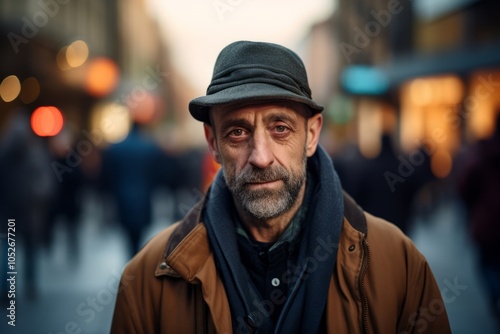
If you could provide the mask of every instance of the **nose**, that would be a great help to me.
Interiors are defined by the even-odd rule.
[[[274,155],[271,149],[270,143],[266,137],[264,133],[255,132],[253,138],[250,156],[249,157],[248,162],[252,165],[257,168],[263,169],[271,165],[274,161]]]

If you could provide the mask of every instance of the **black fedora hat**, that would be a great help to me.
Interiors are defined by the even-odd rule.
[[[312,101],[311,92],[308,83],[305,67],[298,55],[289,49],[277,44],[260,42],[239,41],[230,44],[221,51],[216,61],[211,82],[208,87],[206,95],[191,100],[189,104],[189,111],[194,118],[203,122],[209,122],[209,110],[212,106],[231,103],[248,101],[253,102],[282,100],[299,102],[309,107],[313,113],[321,112],[324,108]]]

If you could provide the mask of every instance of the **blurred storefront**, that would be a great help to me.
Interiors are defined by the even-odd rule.
[[[327,129],[333,129],[333,137],[338,147],[333,147],[331,151],[337,152],[347,143],[353,142],[358,145],[362,154],[368,157],[376,155],[382,134],[389,131],[403,153],[424,148],[431,157],[432,171],[436,177],[446,177],[452,169],[453,158],[462,147],[479,139],[488,137],[492,132],[500,104],[500,23],[497,18],[500,5],[498,1],[482,0],[412,1],[378,0],[355,1],[339,0],[336,12],[329,21],[327,30],[318,25],[311,33],[310,40],[314,41],[326,31],[329,37],[324,39],[339,59],[332,59],[337,65],[335,71],[324,69],[324,73],[340,80],[330,86],[329,96],[322,101],[327,105]],[[311,54],[316,52],[311,46]],[[395,117],[386,117],[392,113]]]

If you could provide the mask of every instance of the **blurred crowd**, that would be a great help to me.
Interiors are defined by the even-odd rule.
[[[143,232],[151,225],[153,217],[153,195],[160,190],[165,190],[173,196],[174,208],[165,219],[170,222],[180,219],[186,212],[182,211],[201,197],[218,167],[203,149],[193,149],[176,152],[167,152],[150,133],[138,123],[134,123],[128,135],[120,142],[103,147],[93,146],[92,142],[84,138],[79,138],[67,127],[54,137],[40,137],[35,135],[30,125],[30,112],[21,108],[13,114],[0,141],[0,216],[3,222],[10,218],[16,219],[16,227],[18,247],[22,247],[25,258],[20,261],[25,266],[18,270],[25,275],[25,284],[20,288],[29,299],[37,296],[37,262],[28,260],[35,258],[36,253],[42,249],[50,251],[54,243],[54,231],[57,224],[63,224],[69,241],[67,249],[69,264],[76,266],[79,260],[79,230],[86,197],[90,194],[102,204],[101,224],[112,226],[117,225],[127,236],[128,251],[127,258],[131,258],[142,246]],[[7,249],[7,244],[2,241],[2,255]],[[7,287],[2,284],[2,291]],[[2,298],[7,294],[1,293]]]

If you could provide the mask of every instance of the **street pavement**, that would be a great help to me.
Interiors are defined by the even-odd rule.
[[[436,212],[428,218],[416,220],[415,229],[409,234],[417,247],[426,257],[440,288],[448,314],[453,334],[461,334],[478,333],[487,334],[500,333],[500,329],[497,325],[488,307],[487,292],[479,275],[475,248],[467,233],[467,223],[465,219],[466,215],[462,208],[454,201],[449,201],[441,204]]]
[[[24,261],[35,263],[39,269],[38,278],[38,291],[36,299],[29,301],[23,288],[23,274],[19,271],[17,284],[18,294],[16,300],[16,327],[8,326],[4,306],[2,306],[0,333],[32,333],[55,334],[79,333],[98,334],[109,333],[119,276],[128,259],[125,235],[116,223],[107,221],[106,202],[96,196],[87,196],[82,222],[79,232],[79,259],[74,259],[68,249],[68,238],[63,224],[56,224],[54,247],[50,250],[41,250],[33,259],[24,259],[21,242],[18,247],[17,260],[19,264]],[[486,334],[499,332],[487,307],[486,292],[477,273],[475,251],[467,235],[463,212],[451,201],[440,206],[430,217],[418,219],[410,235],[419,249],[427,258],[442,292],[454,334],[479,333]],[[144,242],[172,222],[168,215],[174,208],[167,193],[159,193],[155,201],[155,222],[143,235]]]

